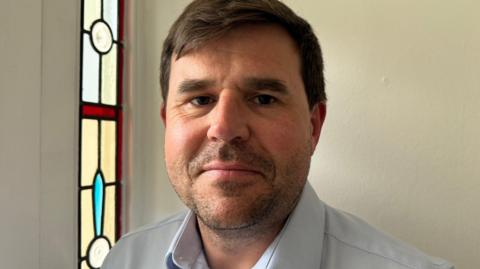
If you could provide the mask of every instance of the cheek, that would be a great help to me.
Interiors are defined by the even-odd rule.
[[[186,163],[193,156],[197,149],[201,146],[203,139],[200,132],[197,127],[196,129],[194,124],[188,124],[175,122],[171,121],[168,125],[165,130],[165,159],[168,167],[169,166],[176,163]]]
[[[309,125],[298,120],[290,119],[283,119],[274,123],[270,122],[266,122],[260,125],[258,129],[258,133],[262,138],[262,143],[273,156],[275,158],[280,158],[284,157],[287,158],[293,154],[298,153],[298,150],[305,150],[305,145],[310,144]]]
[[[275,162],[278,182],[283,189],[301,189],[305,183],[308,176],[309,167],[312,149],[312,138],[309,123],[305,122],[284,120],[280,125],[275,126],[275,128],[264,128],[264,132],[263,145]]]

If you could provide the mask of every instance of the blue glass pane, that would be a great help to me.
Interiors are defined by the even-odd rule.
[[[89,35],[87,34],[83,34],[83,51],[82,74],[83,74],[82,81],[82,100],[88,102],[99,103],[99,61],[100,57],[91,45]]]
[[[112,31],[114,41],[115,40],[117,40],[118,30],[118,0],[104,0],[104,19],[110,27]]]
[[[101,173],[99,172],[96,176],[94,181],[93,188],[93,198],[94,204],[93,206],[94,210],[95,232],[96,236],[100,236],[102,233],[102,219],[103,215],[104,187],[104,180]]]

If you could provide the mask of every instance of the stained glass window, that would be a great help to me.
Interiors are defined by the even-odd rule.
[[[78,216],[79,223],[78,230],[79,237],[78,258],[78,269],[84,269],[100,268],[106,255],[119,238],[121,229],[121,194],[122,110],[123,30],[123,0],[82,0],[81,42],[80,107],[79,139]]]

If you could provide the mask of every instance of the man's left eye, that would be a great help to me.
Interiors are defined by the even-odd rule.
[[[262,105],[266,105],[274,103],[276,100],[276,98],[272,96],[268,95],[258,95],[254,97],[253,100],[254,103]]]

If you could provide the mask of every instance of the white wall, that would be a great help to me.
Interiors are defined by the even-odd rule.
[[[78,26],[79,10],[77,0],[1,0],[0,5],[0,186],[0,259],[2,268],[29,269],[76,268],[76,181],[76,157],[77,153],[76,120],[78,84]]]
[[[127,221],[127,229],[131,230],[145,224],[156,220],[174,212],[183,206],[171,188],[165,171],[163,149],[163,127],[161,123],[160,112],[161,96],[159,88],[159,65],[162,40],[175,16],[180,13],[183,8],[180,1],[175,1],[175,5],[166,5],[165,1],[147,0],[133,3],[129,7],[131,29],[127,34],[127,43],[129,47],[129,63],[130,85],[127,89],[128,103],[125,111],[128,121],[131,125],[129,146],[130,164],[126,169],[127,195],[127,210],[129,217]]]
[[[324,47],[326,51],[327,73],[330,88],[329,119],[316,159],[312,174],[316,175],[314,183],[322,197],[334,204],[363,216],[371,222],[433,254],[449,258],[461,268],[476,268],[480,266],[477,256],[480,243],[480,213],[477,208],[480,204],[480,143],[478,139],[480,132],[480,82],[478,74],[480,63],[480,23],[474,10],[480,8],[480,4],[469,1],[408,1],[395,4],[378,1],[366,1],[363,5],[332,2],[322,6],[323,12],[316,16],[302,7],[298,10],[315,19],[318,33],[325,36]]]
[[[0,238],[2,238],[0,245],[0,260],[6,261],[7,267],[14,268],[38,268],[37,262],[39,258],[39,237],[38,228],[40,220],[38,203],[39,199],[40,149],[40,96],[41,72],[41,3],[35,3],[27,8],[27,1],[19,1],[10,0],[2,3],[0,10],[0,24],[2,28],[0,38],[1,67],[0,78],[0,168],[1,174],[0,203],[1,221]],[[19,16],[22,12],[28,19],[24,20]]]
[[[455,263],[458,268],[480,268],[478,253],[480,246],[480,145],[480,52],[480,22],[478,18],[479,2],[466,0],[452,1],[423,0],[393,1],[375,0],[351,1],[285,0],[289,5],[312,24],[318,34],[325,55],[327,86],[329,99],[327,120],[318,149],[314,157],[310,178],[320,197],[330,204],[358,215],[375,225],[433,255],[441,256]],[[161,102],[158,83],[159,56],[162,42],[170,25],[188,1],[167,1],[145,0],[137,4],[135,13],[136,33],[134,60],[134,101],[131,111],[135,122],[132,149],[135,161],[130,172],[130,229],[170,214],[181,206],[168,184],[163,163],[162,129],[158,111]]]
[[[480,3],[471,1],[394,1],[370,0],[366,1],[321,1],[318,5],[313,1],[303,1],[295,6],[296,10],[305,16],[314,24],[325,51],[327,86],[330,99],[326,127],[313,162],[311,179],[321,198],[332,204],[363,217],[374,224],[429,253],[446,258],[457,264],[458,268],[480,268],[478,256],[480,248],[480,153],[480,22],[475,11],[480,9]]]

